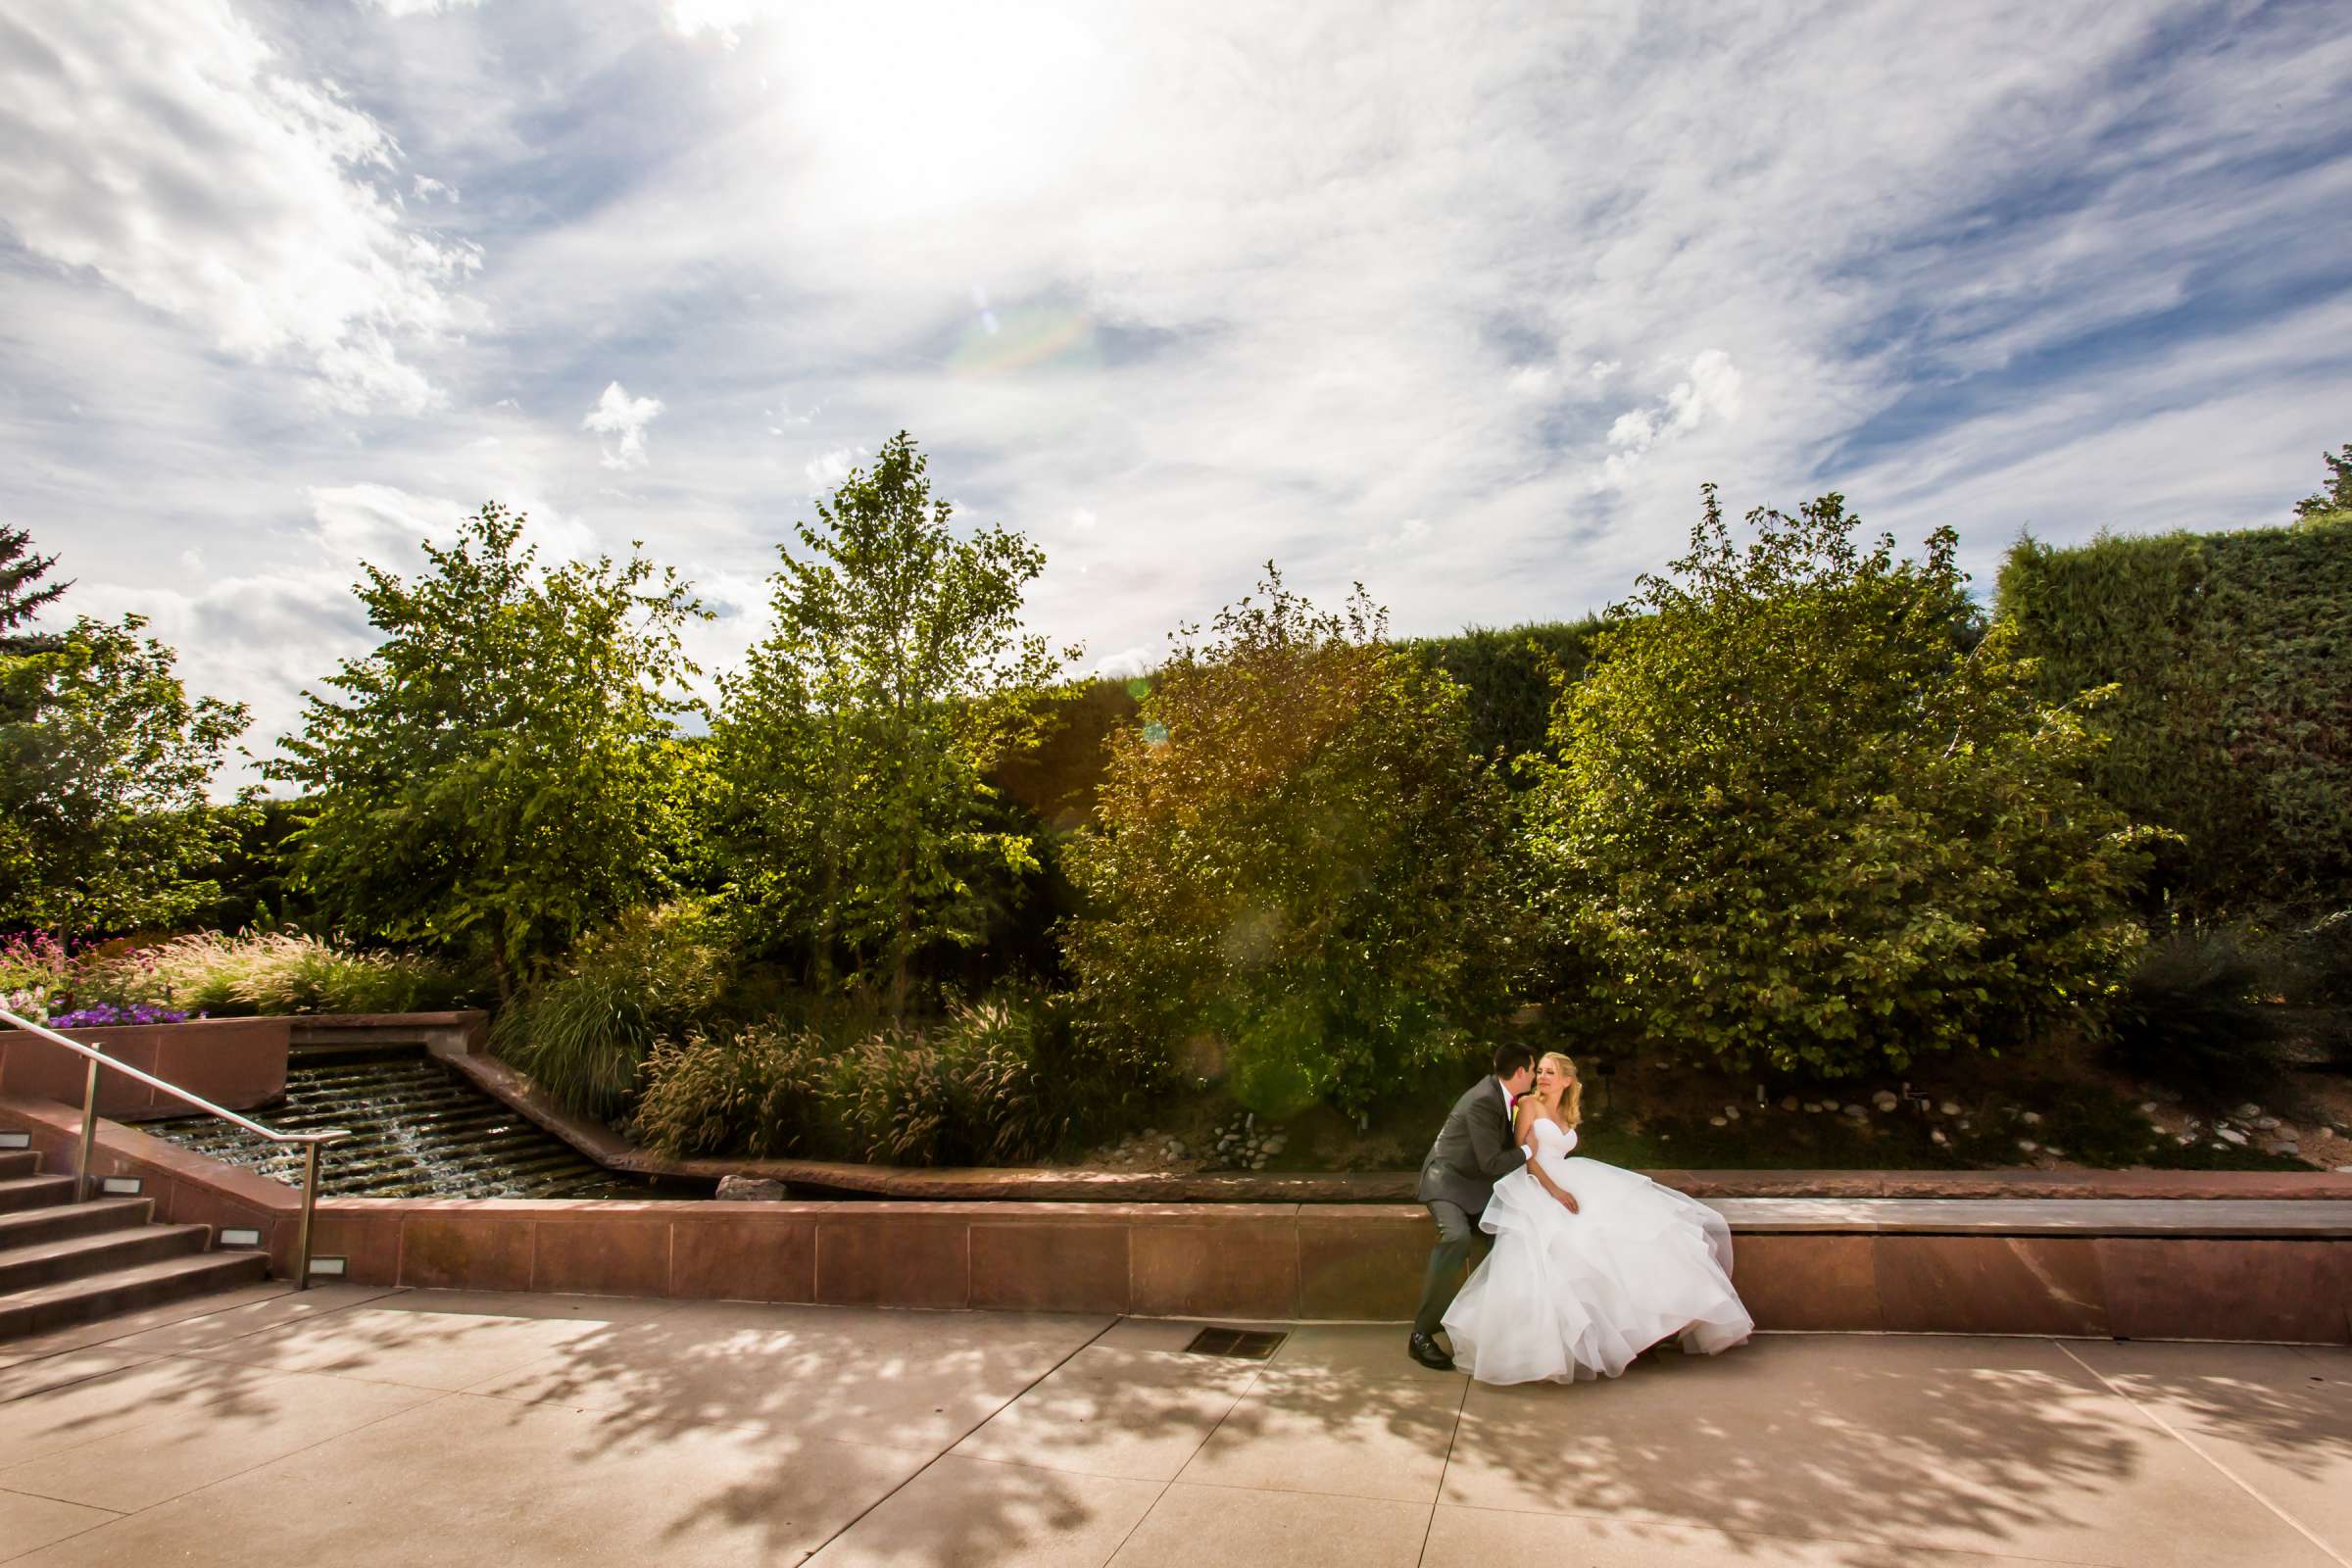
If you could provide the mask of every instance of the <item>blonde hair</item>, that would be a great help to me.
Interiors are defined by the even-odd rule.
[[[1582,1083],[1574,1062],[1571,1058],[1560,1053],[1550,1052],[1541,1056],[1539,1064],[1556,1063],[1567,1081],[1558,1107],[1558,1115],[1565,1126],[1575,1128],[1581,1123]]]

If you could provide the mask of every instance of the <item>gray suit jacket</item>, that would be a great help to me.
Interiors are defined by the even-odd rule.
[[[1455,1103],[1425,1159],[1417,1193],[1418,1201],[1444,1200],[1453,1202],[1474,1217],[1488,1204],[1494,1183],[1522,1167],[1527,1158],[1514,1141],[1501,1085],[1490,1075],[1464,1094]]]

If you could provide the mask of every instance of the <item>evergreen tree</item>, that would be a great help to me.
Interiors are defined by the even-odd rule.
[[[56,601],[72,586],[71,582],[42,583],[58,558],[31,554],[29,533],[22,529],[0,525],[0,654],[22,655],[37,652],[52,652],[63,645],[59,634],[27,634],[19,630],[42,609]]]

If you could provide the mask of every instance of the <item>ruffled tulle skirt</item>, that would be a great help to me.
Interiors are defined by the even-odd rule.
[[[1458,1364],[1482,1382],[1574,1381],[1620,1375],[1642,1349],[1677,1335],[1684,1350],[1712,1354],[1744,1342],[1754,1325],[1731,1285],[1732,1246],[1728,1224],[1712,1208],[1639,1174],[1590,1159],[1545,1157],[1544,1171],[1579,1200],[1580,1212],[1571,1214],[1524,1169],[1499,1181],[1479,1224],[1495,1238],[1493,1248],[1442,1319]]]

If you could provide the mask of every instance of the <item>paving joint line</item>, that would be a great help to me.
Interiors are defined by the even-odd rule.
[[[868,1504],[802,1557],[801,1561],[807,1562],[825,1549],[944,1458],[965,1438],[984,1427],[1029,1392],[1099,1341],[1121,1321],[1119,1317],[1113,1316],[1084,1342],[1074,1347],[1050,1367],[1019,1389],[981,1419],[950,1441],[920,1466]]]
[[[148,1334],[159,1333],[300,1294],[291,1289],[253,1300],[211,1308],[167,1322],[123,1331],[109,1338],[84,1345],[62,1348],[28,1356],[0,1370],[6,1372],[75,1354],[126,1355],[145,1358],[117,1367],[104,1369],[24,1395],[0,1396],[0,1405],[76,1386],[156,1360],[210,1360],[200,1350],[221,1348],[264,1334],[331,1316],[398,1292],[393,1289],[326,1309],[313,1317],[268,1326],[230,1337],[219,1347],[203,1347],[195,1350],[110,1350],[106,1348]]]
[[[1465,1375],[1458,1399],[1453,1423],[1449,1433],[1446,1454],[1442,1464],[1428,1521],[1425,1525],[1424,1540],[1415,1564],[1426,1564],[1429,1544],[1434,1532],[1435,1507],[1443,1503],[1446,1483],[1458,1440],[1472,1379]]]
[[[1206,1447],[1233,1413],[1255,1388],[1273,1362],[1269,1361],[1250,1368],[1248,1382],[1236,1392],[1234,1398],[1172,1476],[1161,1482],[1152,1501],[1137,1518],[1104,1562],[1104,1568],[1116,1558],[1136,1533],[1154,1511],[1191,1462]],[[1179,1356],[1182,1351],[1155,1352]]]
[[[1649,1529],[1710,1533],[1738,1543],[1757,1541],[1856,1547],[1882,1552],[1930,1553],[1958,1558],[1979,1558],[2003,1564],[2029,1563],[2048,1565],[2052,1568],[2117,1568],[2113,1560],[2102,1558],[2050,1557],[2005,1549],[1932,1544],[1904,1539],[1807,1534],[1752,1528],[1732,1528],[1690,1520],[1515,1507],[1487,1503],[1450,1503],[1444,1506],[1512,1517],[1582,1521],[1626,1530]]]
[[[298,1293],[290,1285],[285,1290],[245,1301],[194,1311],[185,1316],[137,1328],[123,1328],[106,1337],[81,1344],[62,1347],[29,1354],[0,1370],[8,1370],[73,1354],[103,1351],[105,1347],[146,1334],[178,1327],[248,1306],[278,1299]],[[18,1396],[0,1398],[0,1402],[8,1402]]]
[[[2121,1388],[2060,1341],[2058,1348],[2111,1394],[2123,1399],[2147,1422],[2174,1439],[2335,1562],[2352,1568],[2352,1560],[2340,1552],[2152,1409]]]
[[[383,1422],[423,1409],[455,1396],[446,1393],[384,1414],[221,1476],[132,1510],[107,1510],[115,1515],[48,1544],[54,1545],[82,1537],[169,1504],[226,1484],[368,1429]],[[76,1503],[73,1505],[101,1508],[105,1505]],[[107,1441],[101,1437],[92,1443]]]

